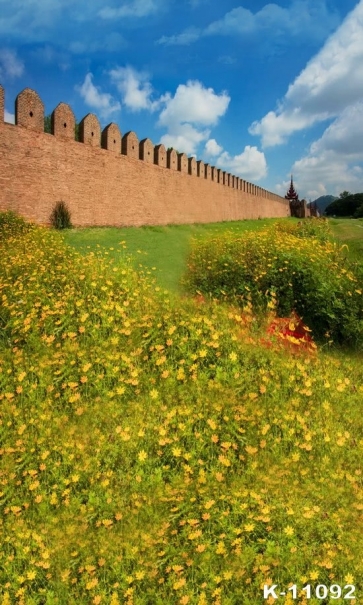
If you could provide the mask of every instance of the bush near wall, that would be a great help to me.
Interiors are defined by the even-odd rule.
[[[288,317],[295,310],[313,332],[314,337],[319,341],[363,347],[363,281],[362,270],[348,261],[341,252],[337,244],[328,240],[329,236],[324,221],[318,237],[309,237],[309,229],[304,226],[311,223],[313,231],[318,223],[307,221],[298,233],[295,226],[283,226],[257,233],[253,232],[239,236],[229,233],[194,244],[188,262],[188,273],[184,281],[189,290],[208,294],[212,297],[238,301],[243,306],[249,298],[256,312],[265,313],[272,294],[277,301],[277,312],[280,317]]]
[[[66,203],[62,201],[56,202],[56,204],[51,214],[50,219],[51,224],[54,228],[59,230],[72,228],[71,218],[71,214],[69,209]]]

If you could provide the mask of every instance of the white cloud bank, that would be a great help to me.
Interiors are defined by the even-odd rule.
[[[135,0],[132,2],[127,3],[122,6],[117,8],[105,7],[100,10],[98,14],[103,19],[114,19],[128,17],[132,17],[136,18],[145,17],[153,13],[157,12],[158,8],[159,8],[158,3],[154,0]]]
[[[304,197],[315,199],[321,195],[330,194],[339,195],[340,191],[347,190],[357,192],[363,190],[363,100],[346,108],[336,120],[326,129],[321,138],[312,143],[307,155],[294,163],[292,170],[298,181],[305,184]]]
[[[86,105],[99,111],[101,117],[108,118],[111,114],[120,110],[121,108],[121,104],[113,99],[112,95],[108,93],[104,93],[100,92],[99,88],[94,85],[92,81],[93,76],[88,72],[82,85],[75,87],[84,101]]]
[[[297,184],[301,186],[300,196],[313,199],[326,193],[338,195],[342,190],[363,191],[363,147],[361,143],[363,139],[363,0],[360,0],[335,33],[329,38],[320,51],[308,64],[289,87],[285,96],[277,109],[268,113],[259,121],[254,122],[249,129],[250,133],[261,137],[263,148],[284,144],[293,133],[303,131],[316,124],[329,120],[329,124],[319,139],[311,143],[305,156],[295,161],[292,167],[292,171]],[[287,181],[276,186],[279,192],[285,194]]]
[[[170,36],[163,36],[157,43],[167,45],[189,45],[201,37],[213,35],[237,35],[242,37],[268,34],[271,39],[278,38],[290,38],[297,37],[321,40],[338,25],[338,17],[335,11],[329,11],[324,0],[294,0],[289,7],[284,8],[275,3],[268,3],[261,9],[255,12],[240,6],[233,9],[227,13],[220,19],[211,23],[206,28],[189,28],[178,34]]]
[[[253,181],[257,181],[263,178],[267,175],[267,165],[264,153],[258,150],[257,147],[246,146],[243,152],[238,155],[232,156],[227,152],[222,153],[217,160],[217,166],[227,170],[233,174],[240,176],[246,180]]]
[[[204,150],[204,157],[209,161],[213,160],[216,166],[231,173],[241,177],[246,180],[257,181],[263,178],[267,175],[267,165],[265,155],[254,146],[246,146],[243,152],[232,157],[227,151],[223,151],[223,147],[219,145],[215,139],[209,139],[206,144]]]
[[[160,105],[160,101],[152,101],[151,97],[153,94],[153,88],[149,80],[148,74],[139,72],[128,65],[127,67],[118,67],[109,72],[112,81],[116,86],[122,97],[124,105],[131,111],[136,112],[143,110],[155,111]]]
[[[129,66],[119,67],[108,72],[111,81],[119,91],[123,107],[132,112],[146,111],[151,112],[159,111],[157,126],[162,127],[167,131],[159,139],[167,148],[172,147],[189,155],[195,155],[203,142],[205,144],[200,154],[208,160],[213,159],[215,165],[248,180],[259,180],[267,174],[266,158],[256,147],[247,146],[239,155],[232,156],[219,145],[215,138],[210,138],[211,130],[226,113],[230,102],[230,97],[226,91],[217,94],[212,88],[205,87],[201,82],[192,80],[178,86],[174,95],[169,92],[158,97],[146,73],[140,72]],[[87,104],[99,111],[105,117],[122,108],[121,104],[113,98],[111,94],[102,92],[92,83],[92,74],[88,73],[82,87],[76,87],[79,93]]]
[[[309,127],[318,122],[338,116],[346,107],[362,98],[363,92],[363,0],[361,0],[354,10],[349,14],[343,23],[290,86],[282,102],[276,111],[270,111],[262,120],[254,122],[249,129],[250,133],[262,137],[263,146],[267,147],[284,143],[289,135]]]
[[[164,106],[160,114],[158,124],[167,128],[167,133],[161,137],[161,142],[167,147],[171,146],[188,154],[195,154],[199,144],[209,138],[210,131],[209,127],[216,125],[218,121],[226,112],[231,99],[225,91],[217,95],[212,88],[206,88],[198,81],[189,81],[185,84],[179,85],[173,97],[169,92],[162,99]]]
[[[213,157],[218,156],[223,151],[223,147],[220,146],[215,139],[209,139],[206,144],[205,147],[204,152],[206,156]]]
[[[17,57],[16,52],[10,49],[6,48],[0,48],[0,78],[11,78],[22,77],[24,70],[24,65],[22,61]]]
[[[8,112],[5,108],[4,115],[4,121],[8,123],[15,124],[15,114]]]

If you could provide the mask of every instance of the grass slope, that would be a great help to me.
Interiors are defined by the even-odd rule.
[[[359,262],[363,262],[363,219],[329,219],[329,223],[335,237],[340,241],[348,245],[350,257]]]
[[[217,234],[228,229],[238,233],[248,230],[258,230],[274,222],[273,218],[262,220],[251,220],[221,223],[190,225],[178,225],[132,228],[103,228],[73,229],[64,232],[65,241],[83,254],[97,250],[101,247],[108,249],[108,255],[120,259],[120,252],[115,249],[120,249],[119,242],[125,242],[125,250],[134,256],[133,265],[136,269],[141,264],[147,271],[154,272],[159,284],[175,292],[181,292],[180,280],[186,268],[186,262],[192,237],[202,237],[209,233]]]

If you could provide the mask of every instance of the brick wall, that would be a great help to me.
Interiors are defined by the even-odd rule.
[[[67,202],[74,226],[129,226],[228,221],[250,218],[290,216],[288,200],[236,179],[235,183],[243,182],[243,188],[226,184],[211,179],[214,170],[183,156],[178,157],[175,151],[166,153],[163,147],[154,148],[151,141],[144,139],[140,145],[136,133],[128,133],[122,138],[116,125],[108,125],[101,134],[97,117],[90,113],[82,120],[80,130],[82,142],[76,142],[70,134],[74,130],[73,111],[63,103],[56,109],[52,121],[54,135],[46,134],[40,129],[44,115],[43,104],[35,92],[28,89],[19,94],[16,103],[16,125],[4,123],[1,111],[2,91],[0,86],[0,210],[10,209],[39,224],[48,224],[51,212],[56,202],[62,200]]]

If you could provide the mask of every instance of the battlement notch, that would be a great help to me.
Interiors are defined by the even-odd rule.
[[[154,164],[155,164],[162,167],[167,167],[167,160],[166,149],[164,145],[163,144],[159,144],[154,147]]]
[[[177,170],[178,166],[178,162],[177,153],[173,148],[171,148],[167,150],[167,167],[170,169]]]
[[[148,163],[153,163],[154,161],[154,146],[152,142],[149,138],[144,138],[146,139],[141,140],[139,146],[139,159],[140,159]]]
[[[117,124],[111,122],[111,123],[106,126],[103,130],[101,136],[101,148],[109,150],[117,153],[121,153],[121,133],[119,128]]]
[[[137,136],[135,132],[131,131],[126,132],[122,138],[122,154],[135,159],[139,159],[139,141]]]
[[[90,145],[93,147],[100,147],[101,141],[101,130],[99,120],[95,114],[89,113],[82,119],[79,126],[79,130],[80,142]]]
[[[186,154],[184,153],[179,153],[178,156],[178,170],[183,173],[188,173],[188,159]]]
[[[15,124],[37,132],[44,132],[44,105],[39,96],[35,91],[29,88],[26,88],[17,95],[15,102]]]
[[[51,115],[51,130],[53,135],[59,138],[75,140],[75,117],[73,112],[71,108],[68,104],[60,102]]]
[[[191,157],[189,158],[188,159],[188,173],[193,176],[197,176],[197,163],[195,157]]]

